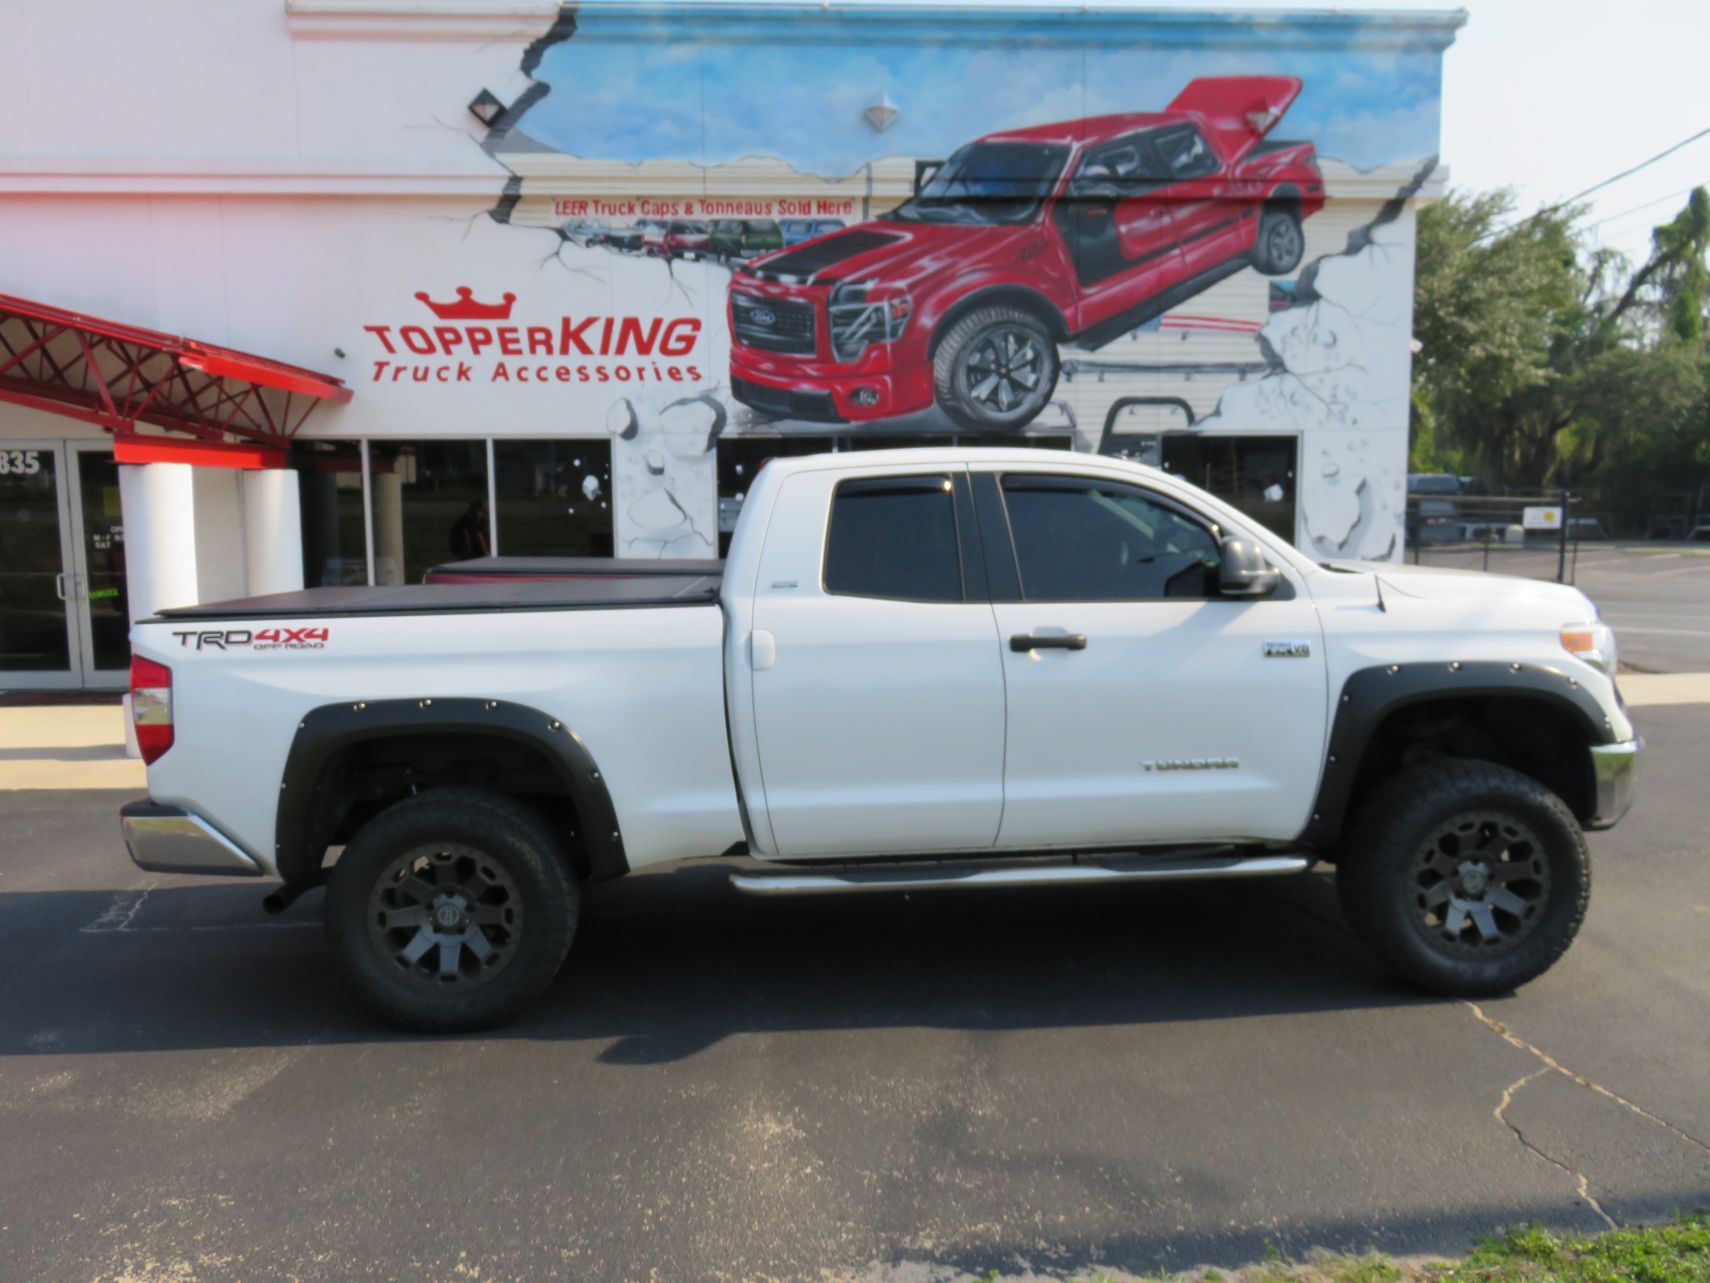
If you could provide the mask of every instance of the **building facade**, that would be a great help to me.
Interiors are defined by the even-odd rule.
[[[0,310],[0,686],[121,683],[128,621],[163,606],[303,585],[415,582],[430,565],[481,554],[717,557],[756,469],[778,454],[927,442],[1013,442],[1134,457],[1190,476],[1324,557],[1399,557],[1406,469],[1414,212],[1446,179],[1438,155],[1441,58],[1465,15],[680,4],[405,3],[400,0],[243,0],[141,7],[98,0],[78,7],[12,6],[0,14],[0,76],[24,88],[25,109],[0,124],[0,293],[289,363],[343,389],[266,434],[224,419],[189,452],[157,401],[101,412]],[[229,376],[200,405],[243,403]],[[229,371],[193,344],[179,365]]]

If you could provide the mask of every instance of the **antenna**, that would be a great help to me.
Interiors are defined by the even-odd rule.
[[[1382,612],[1387,613],[1387,606],[1384,597],[1382,585],[1381,574],[1374,572],[1374,585],[1376,589],[1377,601],[1377,608]]]

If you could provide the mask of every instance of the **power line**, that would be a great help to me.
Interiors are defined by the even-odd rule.
[[[1672,145],[1660,152],[1565,199],[1544,207],[1530,215],[1502,228],[1493,230],[1473,240],[1473,244],[1516,230],[1536,220],[1573,204],[1587,196],[1639,172],[1696,141],[1710,134],[1710,127],[1706,127]]]
[[[1587,225],[1588,230],[1597,228],[1665,202],[1674,200],[1693,191],[1699,184],[1694,185],[1645,202],[1614,214],[1609,215]]]

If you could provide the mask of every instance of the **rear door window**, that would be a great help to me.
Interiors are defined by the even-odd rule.
[[[1023,596],[1026,601],[1137,601],[1217,596],[1219,546],[1213,530],[1138,488],[1090,478],[1012,475],[1003,478],[1004,499],[1015,546]]]
[[[1153,145],[1163,168],[1172,181],[1203,177],[1216,172],[1219,167],[1219,162],[1196,126],[1186,125],[1161,131],[1153,136]]]
[[[828,593],[927,602],[960,602],[965,599],[951,479],[943,474],[847,480],[837,485],[832,502],[823,573],[824,588]]]

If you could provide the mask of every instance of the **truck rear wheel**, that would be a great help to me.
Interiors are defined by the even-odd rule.
[[[1482,761],[1444,760],[1407,769],[1380,786],[1364,804],[1340,851],[1336,882],[1343,911],[1357,935],[1396,971],[1425,988],[1462,997],[1504,993],[1541,975],[1568,949],[1583,921],[1591,887],[1589,857],[1580,827],[1563,802],[1536,780],[1508,768]]]
[[[1272,205],[1263,208],[1252,254],[1252,264],[1262,274],[1276,276],[1293,271],[1301,262],[1305,246],[1302,222],[1298,211],[1285,205]]]
[[[1003,431],[1021,429],[1047,406],[1059,375],[1058,349],[1046,326],[1035,315],[1016,307],[1001,304],[977,308],[960,319],[944,335],[933,358],[936,402],[959,426],[974,431]]]
[[[578,889],[558,840],[537,814],[511,799],[473,789],[442,789],[419,794],[395,804],[357,831],[332,870],[325,905],[325,926],[346,978],[364,1002],[389,1021],[424,1032],[452,1032],[492,1027],[512,1017],[546,990],[567,955],[578,917]]]

